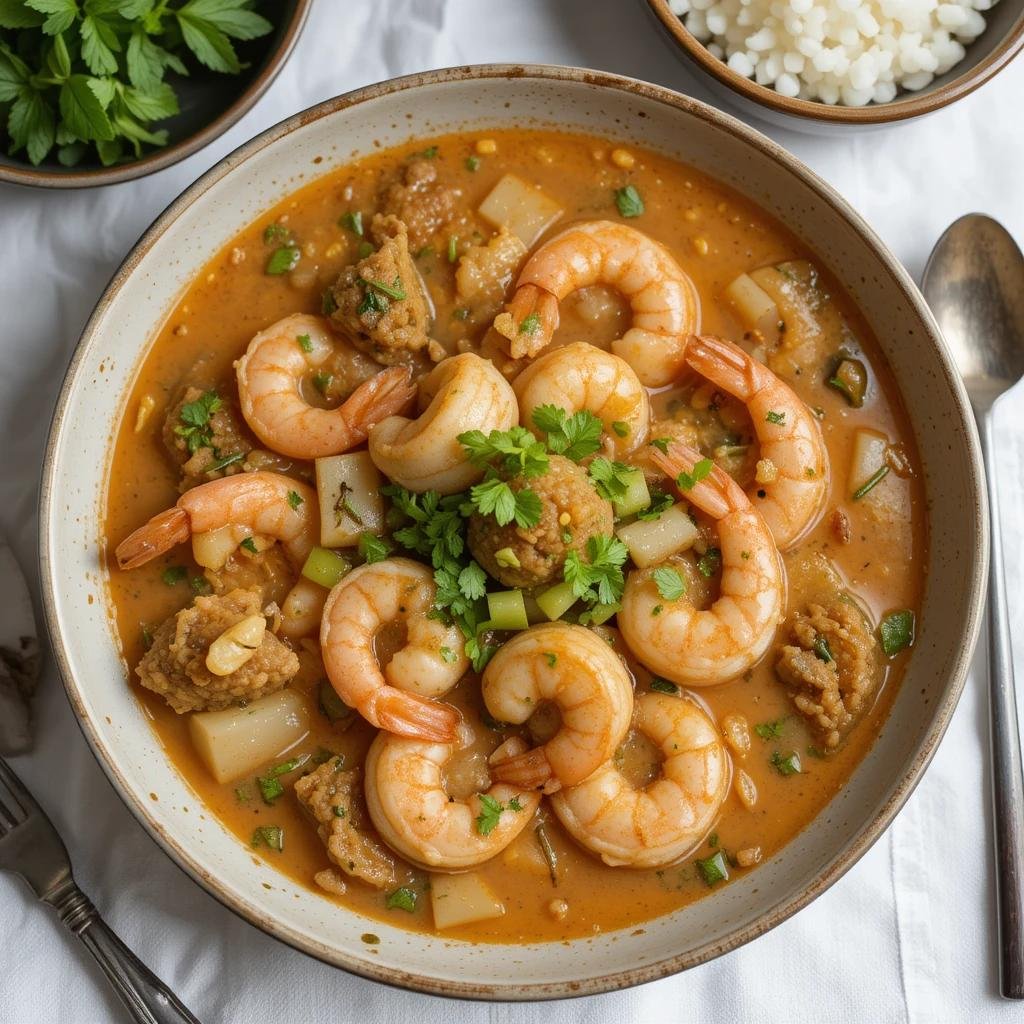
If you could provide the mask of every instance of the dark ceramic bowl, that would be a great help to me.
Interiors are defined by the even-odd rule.
[[[280,0],[267,14],[275,29],[263,38],[238,43],[236,47],[240,59],[246,66],[239,75],[225,75],[196,66],[187,78],[171,73],[167,80],[172,83],[179,97],[180,113],[158,125],[170,133],[167,146],[146,153],[139,159],[106,167],[94,158],[70,168],[60,165],[54,156],[35,167],[20,153],[12,158],[0,146],[0,181],[46,188],[81,188],[119,183],[141,177],[170,166],[191,155],[225,132],[250,110],[274,80],[293,50],[312,7],[312,0]]]
[[[875,128],[900,123],[931,113],[967,95],[987,82],[1024,49],[1024,0],[1000,0],[985,14],[987,23],[983,33],[966,46],[967,54],[961,62],[920,91],[899,93],[891,102],[852,107],[785,97],[769,87],[760,85],[734,71],[685,28],[682,19],[671,10],[668,0],[641,0],[664,30],[672,48],[699,76],[719,98],[745,116],[752,116],[777,126],[818,134],[861,128]]]

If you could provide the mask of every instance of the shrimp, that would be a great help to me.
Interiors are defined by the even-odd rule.
[[[706,610],[698,610],[684,596],[671,601],[662,597],[653,574],[657,569],[633,570],[627,580],[617,623],[628,646],[640,662],[655,673],[682,685],[709,686],[735,678],[755,664],[770,646],[784,611],[785,585],[781,561],[769,530],[738,484],[721,469],[713,465],[708,476],[682,492],[691,503],[717,522],[722,569],[719,598]],[[666,454],[655,452],[651,458],[671,477],[708,465],[695,450],[674,441]]]
[[[717,337],[702,336],[690,338],[685,358],[690,366],[717,386],[746,404],[752,418],[764,467],[757,481],[747,489],[748,497],[765,520],[780,550],[792,547],[816,522],[826,502],[829,490],[829,458],[820,429],[805,403],[773,372],[736,345]]]
[[[525,788],[543,787],[548,793],[583,780],[611,756],[627,734],[633,704],[632,679],[621,659],[600,636],[583,627],[556,622],[535,626],[513,637],[493,657],[482,676],[482,694],[489,713],[501,722],[524,723],[545,700],[554,703],[562,715],[558,731],[544,745],[494,764],[494,778]]]
[[[195,535],[228,528],[236,546],[252,535],[271,537],[281,542],[293,567],[300,568],[319,537],[319,511],[316,493],[312,488],[288,476],[267,471],[259,471],[215,479],[186,491],[173,508],[160,513],[117,545],[115,555],[120,569],[133,569],[148,562]]]
[[[395,415],[384,420],[369,430],[369,453],[376,466],[392,480],[413,491],[437,490],[444,494],[457,493],[482,478],[483,470],[472,465],[458,439],[459,434],[472,429],[481,429],[485,434],[492,430],[506,430],[518,421],[518,406],[511,386],[490,361],[472,353],[465,353],[444,360],[432,371],[423,383],[423,394],[428,404],[417,420]]]
[[[245,421],[261,441],[274,451],[294,458],[309,459],[343,453],[366,439],[370,426],[404,409],[416,394],[411,368],[400,366],[389,367],[359,385],[339,408],[327,409],[310,406],[301,393],[301,380],[326,362],[338,343],[321,318],[297,313],[281,320],[254,336],[244,356],[235,363],[240,403]]]
[[[662,387],[675,380],[683,368],[683,357],[688,337],[700,329],[700,300],[694,284],[664,246],[634,228],[606,220],[574,224],[547,242],[532,255],[518,277],[516,290],[507,310],[512,316],[510,353],[513,359],[535,355],[548,345],[559,322],[558,304],[571,292],[598,284],[617,288],[629,302],[633,313],[633,327],[611,344],[611,350],[629,364],[646,387]]]
[[[648,692],[637,698],[634,727],[655,743],[663,757],[661,776],[642,789],[635,789],[610,760],[583,782],[552,797],[553,810],[564,827],[579,843],[596,854],[610,867],[657,868],[676,862],[697,846],[713,825],[729,791],[732,764],[711,718],[690,698]]]
[[[532,821],[542,796],[499,783],[491,786],[484,794],[474,794],[466,800],[456,800],[445,790],[443,771],[456,749],[455,743],[432,743],[395,736],[382,731],[370,746],[365,763],[365,796],[371,820],[385,842],[409,861],[434,870],[459,871],[479,864],[502,852]],[[481,815],[485,815],[485,799],[498,807],[496,821],[490,829],[480,828]]]
[[[377,728],[433,742],[447,743],[453,739],[461,716],[453,706],[433,700],[453,688],[468,667],[462,634],[454,624],[447,624],[429,615],[434,606],[436,587],[431,570],[423,564],[399,557],[355,568],[331,590],[324,609],[320,632],[321,651],[329,680],[341,699]],[[382,669],[376,649],[377,636],[394,623],[405,626],[404,643]]]
[[[650,420],[650,405],[647,392],[631,367],[622,359],[587,343],[577,342],[550,351],[528,365],[514,380],[513,387],[519,400],[522,425],[537,430],[532,418],[535,410],[542,405],[553,405],[570,413],[586,410],[598,417],[604,425],[605,447],[612,458],[623,458],[646,441]]]

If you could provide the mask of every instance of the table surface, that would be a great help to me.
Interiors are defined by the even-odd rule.
[[[38,747],[14,763],[65,836],[81,884],[124,939],[207,1022],[391,1021],[460,1022],[701,1020],[710,1021],[1021,1021],[1024,1005],[1001,1002],[996,994],[984,656],[981,652],[945,740],[925,778],[897,820],[856,867],[806,910],[761,939],[709,965],[631,991],[545,1005],[485,1005],[453,1002],[387,989],[306,958],[239,920],[190,881],[156,846],[115,796],[77,729],[52,664],[47,665],[38,700]],[[50,413],[65,367],[92,306],[129,247],[171,198],[235,146],[282,118],[325,98],[374,81],[425,69],[476,62],[533,61],[593,67],[643,78],[709,100],[632,0],[319,0],[294,55],[269,93],[230,132],[182,164],[140,181],[92,191],[53,193],[0,185],[0,219],[6,256],[0,276],[1,350],[6,360],[0,379],[0,432],[7,452],[0,480],[0,523],[39,597],[35,553],[38,474]],[[894,130],[822,139],[769,128],[767,132],[839,189],[918,278],[934,241],[951,221],[970,210],[988,211],[1024,239],[1023,60],[947,112]],[[89,958],[13,876],[0,875],[0,1022],[6,1024],[122,1020],[124,1015]],[[1024,416],[1018,400],[1000,411],[1001,484],[1011,599],[1022,594],[1021,528],[1024,524]],[[1013,612],[1018,666],[1024,663],[1024,600]]]

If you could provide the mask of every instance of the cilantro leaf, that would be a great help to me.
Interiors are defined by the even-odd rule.
[[[705,458],[695,463],[691,472],[681,471],[677,477],[676,482],[680,489],[686,491],[690,490],[697,484],[709,476],[714,466],[712,460]]]
[[[464,448],[471,463],[478,466],[495,465],[509,475],[520,474],[528,477],[539,476],[548,471],[549,461],[545,447],[527,428],[516,426],[506,431],[493,430],[485,436],[482,431],[474,430],[458,435],[458,439]]]
[[[537,407],[532,414],[532,419],[536,427],[547,435],[547,445],[550,450],[577,462],[597,452],[600,448],[603,425],[599,418],[587,410],[580,410],[568,417],[565,410],[550,404]]]
[[[697,565],[698,571],[706,578],[711,578],[720,570],[722,558],[720,548],[711,547],[699,559]]]
[[[387,909],[399,909],[411,913],[415,911],[418,898],[417,892],[409,887],[403,886],[388,894],[385,901],[385,905]]]
[[[458,588],[467,600],[472,601],[483,597],[486,591],[486,574],[474,559],[458,574]]]
[[[487,794],[480,794],[478,798],[480,805],[480,812],[475,820],[477,832],[481,835],[486,836],[492,832],[499,822],[503,807],[501,803]]]
[[[212,429],[210,425],[211,416],[222,407],[222,400],[215,391],[205,392],[198,400],[184,404],[179,413],[180,426],[175,427],[174,432],[185,441],[189,453],[194,454],[201,448],[212,447],[213,442]]]
[[[652,576],[656,584],[659,594],[665,601],[676,601],[686,593],[687,587],[686,582],[677,570],[667,566],[660,566],[653,571]]]
[[[589,469],[589,475],[599,495],[609,501],[613,502],[621,500],[627,494],[629,487],[629,478],[634,471],[632,467],[617,461],[613,462],[603,457],[597,457],[591,463]]]
[[[499,526],[505,526],[514,520],[521,528],[530,528],[539,522],[542,511],[542,504],[538,495],[531,490],[524,488],[516,491],[506,482],[492,475],[470,489],[470,501],[474,509],[484,516],[493,515]]]
[[[392,546],[388,540],[368,532],[362,532],[358,541],[358,552],[367,564],[373,564],[387,558],[391,552]]]
[[[586,562],[576,550],[569,552],[564,563],[563,574],[565,581],[570,584],[574,595],[590,604],[598,603],[608,605],[617,603],[622,594],[625,583],[622,567],[628,557],[628,551],[624,544],[613,536],[594,536],[589,538],[586,547]]]
[[[663,512],[672,507],[674,503],[673,497],[666,492],[660,492],[656,491],[651,496],[651,503],[647,508],[637,513],[637,519],[645,521],[653,521],[659,519]]]

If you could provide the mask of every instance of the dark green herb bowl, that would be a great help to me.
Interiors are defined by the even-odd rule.
[[[193,154],[221,135],[247,113],[272,83],[292,52],[312,7],[313,0],[275,0],[262,11],[274,24],[274,31],[264,37],[236,44],[239,57],[245,66],[239,75],[220,74],[192,65],[189,77],[169,74],[167,80],[172,83],[178,96],[180,113],[158,124],[170,134],[167,146],[146,152],[140,158],[104,167],[97,159],[85,160],[73,167],[63,167],[56,159],[55,152],[39,166],[33,166],[21,152],[13,158],[6,153],[6,134],[0,140],[0,181],[45,188],[68,189],[107,185],[139,178],[170,166]]]

